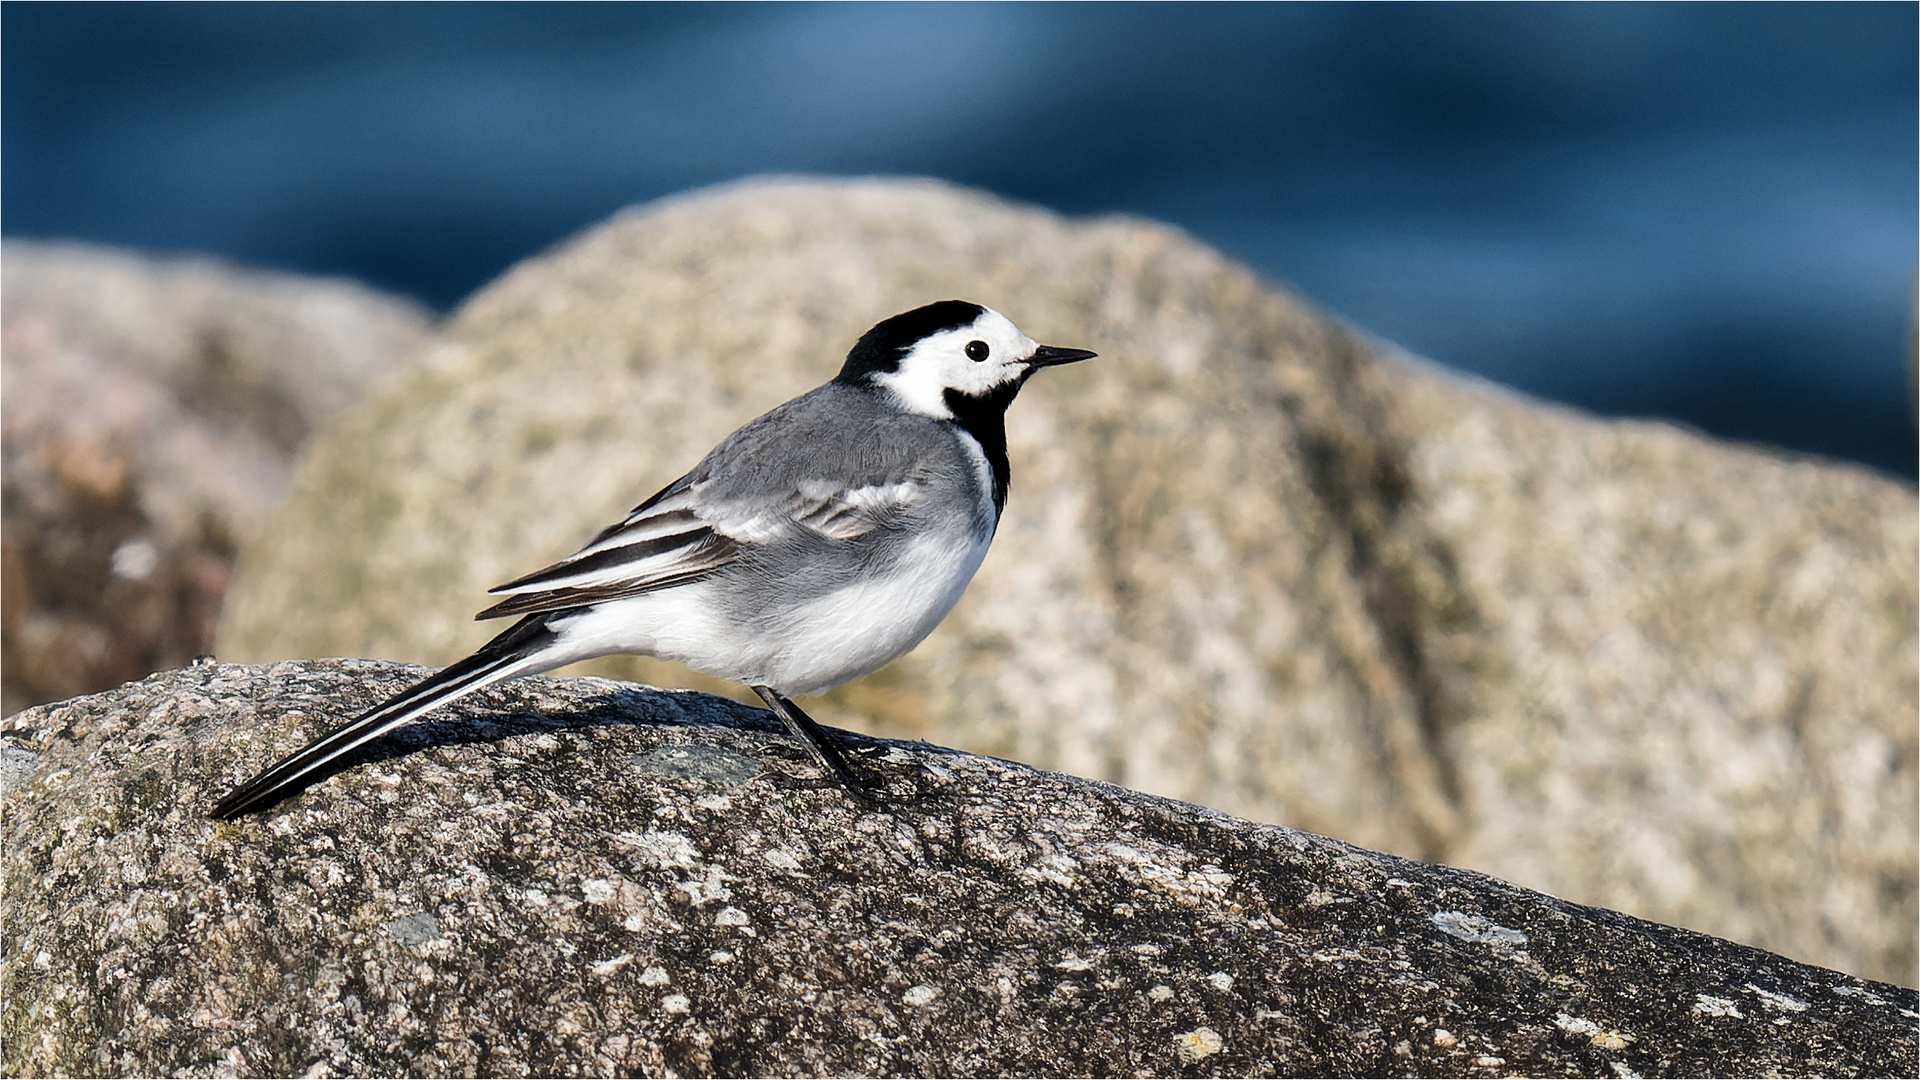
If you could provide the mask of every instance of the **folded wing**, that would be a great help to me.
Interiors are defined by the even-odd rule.
[[[901,526],[907,513],[925,499],[925,485],[916,481],[854,486],[813,479],[800,480],[786,496],[754,507],[737,501],[713,502],[701,499],[703,483],[685,476],[634,509],[623,521],[602,531],[586,547],[556,564],[489,590],[507,598],[476,615],[477,620],[554,611],[633,596],[698,581],[730,565],[750,550],[773,543],[792,530],[805,530],[829,541],[850,543],[878,529]]]

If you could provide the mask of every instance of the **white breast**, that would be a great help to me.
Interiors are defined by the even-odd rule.
[[[888,573],[869,577],[799,607],[777,633],[779,648],[765,659],[766,684],[788,695],[817,694],[871,673],[919,645],[950,612],[984,560],[997,525],[997,514],[992,502],[992,472],[983,452],[970,436],[957,439],[970,464],[979,507],[971,528],[940,529],[917,537]]]
[[[914,648],[937,626],[957,602],[987,553],[991,535],[981,534],[956,542],[952,536],[927,536],[916,540],[890,573],[869,577],[796,608],[777,635],[781,647],[765,661],[766,684],[788,695],[816,694],[870,673]]]

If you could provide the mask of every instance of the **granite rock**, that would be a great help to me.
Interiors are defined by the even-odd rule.
[[[893,798],[873,812],[846,799],[760,711],[695,692],[666,692],[590,678],[524,680],[479,694],[270,811],[231,823],[205,817],[212,797],[275,757],[424,672],[398,664],[335,660],[254,667],[206,663],[11,718],[0,741],[8,779],[0,860],[0,1042],[8,1075],[1824,1075],[1907,1075],[1916,1067],[1916,995],[1716,939],[1554,899],[1470,872],[1420,863],[1119,788],[921,744],[853,740]]]
[[[568,553],[747,419],[831,376],[850,342],[879,317],[952,295],[996,306],[1038,340],[1098,350],[1102,358],[1036,379],[1008,415],[1014,489],[992,554],[949,620],[912,655],[816,704],[822,719],[893,737],[924,738],[1337,836],[1370,848],[1471,866],[1539,889],[1726,936],[1867,976],[1916,982],[1917,573],[1920,519],[1912,489],[1859,469],[1725,445],[1664,425],[1596,420],[1442,373],[1348,329],[1175,230],[1135,219],[1072,221],[927,181],[751,182],[639,207],[515,269],[464,305],[406,373],[341,414],[309,447],[282,515],[243,555],[219,641],[229,659],[359,654],[445,664],[482,642],[491,628],[470,622],[487,588]],[[590,672],[737,693],[648,660],[603,660]]]

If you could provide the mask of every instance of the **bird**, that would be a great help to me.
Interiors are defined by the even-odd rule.
[[[641,654],[671,660],[750,688],[830,777],[859,802],[877,798],[832,738],[790,699],[818,694],[871,673],[920,644],[953,608],[981,564],[1002,516],[1010,482],[1004,414],[1022,387],[1038,370],[1093,358],[1091,350],[1038,345],[998,311],[967,301],[945,299],[887,318],[859,337],[834,379],[750,421],[716,445],[697,465],[560,561],[489,590],[500,599],[475,619],[519,618],[484,646],[288,755],[217,800],[210,816],[226,820],[268,808],[323,777],[329,765],[430,712],[492,684],[608,654]]]

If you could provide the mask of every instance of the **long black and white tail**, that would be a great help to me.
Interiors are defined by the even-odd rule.
[[[212,818],[229,819],[270,806],[320,778],[316,774],[333,762],[438,707],[497,682],[553,666],[539,655],[558,635],[547,627],[549,614],[527,616],[467,658],[444,669],[337,728],[266,769],[221,799],[211,811]]]

